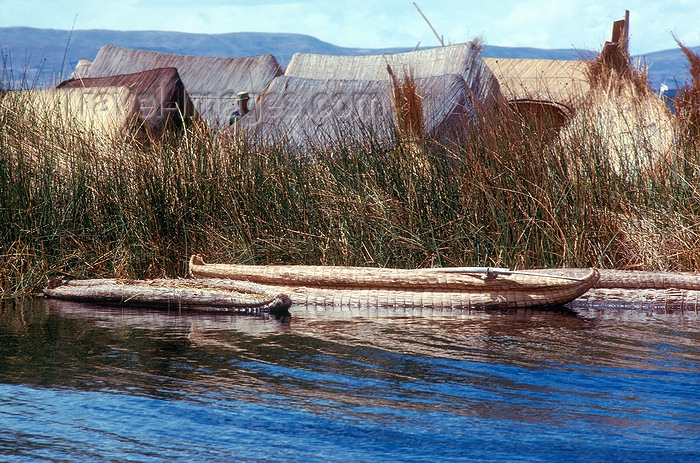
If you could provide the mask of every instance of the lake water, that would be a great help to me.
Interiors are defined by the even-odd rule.
[[[495,311],[321,311],[293,308],[292,318],[169,313],[161,311],[121,309],[35,299],[4,302],[0,310],[0,461],[441,461],[698,461],[700,457],[700,316],[695,312],[652,313],[629,310]]]

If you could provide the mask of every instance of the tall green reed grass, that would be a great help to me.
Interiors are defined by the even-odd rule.
[[[556,121],[517,116],[504,108],[484,113],[454,141],[440,143],[415,138],[406,144],[398,135],[393,150],[371,140],[359,147],[346,146],[330,152],[320,149],[311,158],[291,155],[285,147],[255,148],[244,139],[216,136],[199,123],[151,142],[130,138],[115,141],[92,136],[69,124],[58,126],[35,120],[39,116],[7,103],[0,112],[0,287],[4,296],[40,291],[49,279],[62,276],[146,278],[185,276],[189,254],[202,253],[211,261],[269,264],[276,263],[405,267],[468,265],[494,265],[514,268],[580,266],[682,270],[700,270],[700,154],[687,143],[678,143],[672,152],[644,169],[633,158],[614,166],[592,120],[578,126],[566,141],[557,134]]]

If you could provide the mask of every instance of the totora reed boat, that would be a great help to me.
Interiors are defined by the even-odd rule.
[[[52,280],[44,290],[44,296],[48,298],[90,303],[137,307],[162,308],[172,310],[189,310],[203,312],[225,312],[247,314],[255,314],[264,312],[285,313],[292,302],[286,295],[275,292],[268,287],[249,282],[226,279],[167,279],[145,280],[113,279],[88,279],[86,280]]]
[[[598,281],[599,275],[597,269],[563,269],[522,271],[487,267],[467,267],[408,269],[327,266],[210,264],[205,263],[201,255],[193,255],[190,260],[189,271],[191,277],[225,279],[262,285],[271,292],[287,295],[293,305],[327,308],[339,307],[360,308],[409,308],[460,309],[483,308],[506,309],[534,308],[543,309],[561,307],[587,292]]]

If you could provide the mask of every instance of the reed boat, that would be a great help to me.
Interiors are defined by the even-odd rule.
[[[192,255],[189,264],[190,277],[228,279],[262,285],[274,292],[285,294],[291,299],[292,305],[319,307],[468,309],[477,308],[511,309],[530,308],[544,309],[561,307],[584,294],[598,281],[599,274],[596,269],[522,271],[489,267],[465,267],[406,269],[328,266],[216,264],[205,263],[202,255]]]
[[[262,312],[283,313],[288,310],[291,300],[285,295],[274,291],[268,287],[249,282],[217,279],[166,279],[144,280],[116,279],[88,279],[84,280],[52,280],[44,290],[44,296],[48,298],[90,303],[182,310],[183,309],[204,312],[261,313]]]
[[[590,290],[569,305],[574,309],[628,309],[643,313],[657,313],[688,312],[696,314],[700,312],[700,273],[694,272],[671,272],[607,269],[599,269],[599,280]]]

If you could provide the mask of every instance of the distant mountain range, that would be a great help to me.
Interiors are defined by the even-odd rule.
[[[142,31],[82,30],[72,31],[18,27],[0,28],[0,85],[15,85],[23,79],[28,87],[48,87],[68,77],[81,58],[94,59],[101,46],[108,43],[119,46],[177,54],[228,57],[252,56],[268,53],[273,54],[284,69],[295,52],[305,52],[342,55],[386,53],[408,51],[413,48],[399,48],[377,49],[339,47],[307,35],[297,34],[244,32],[223,34],[197,34],[173,32]],[[672,89],[682,86],[689,80],[688,61],[681,51],[677,48],[633,57],[634,61],[647,63],[651,86],[658,89],[662,83]],[[543,49],[520,47],[505,47],[486,45],[483,52],[483,57],[560,59],[565,60],[589,58],[595,55],[591,50],[562,49]],[[700,46],[692,49],[700,54]]]

